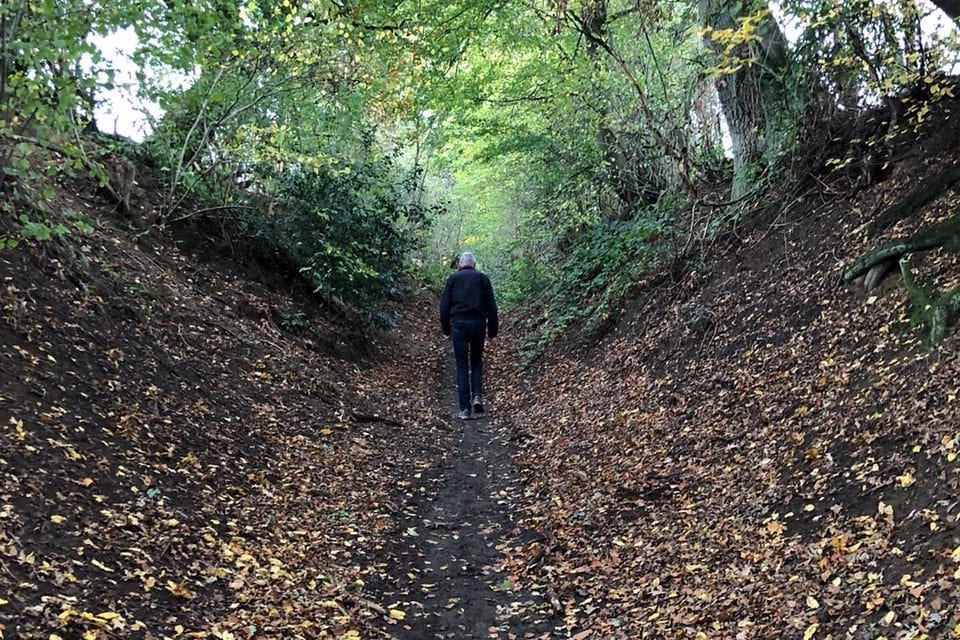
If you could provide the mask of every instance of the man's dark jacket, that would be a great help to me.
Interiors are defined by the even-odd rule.
[[[441,327],[444,335],[451,335],[451,322],[460,319],[487,320],[487,334],[492,339],[498,335],[498,314],[491,283],[487,276],[471,267],[462,267],[448,278],[441,297],[440,308]]]

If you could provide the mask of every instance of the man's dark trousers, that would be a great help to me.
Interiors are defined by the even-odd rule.
[[[457,375],[457,382],[460,410],[469,409],[471,405],[471,397],[482,396],[482,381],[483,371],[482,358],[484,346],[486,326],[486,319],[454,319],[451,323],[451,335],[456,363]]]

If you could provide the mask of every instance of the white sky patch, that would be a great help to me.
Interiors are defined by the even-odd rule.
[[[137,76],[137,67],[133,60],[133,53],[140,42],[133,27],[115,31],[107,37],[96,37],[91,40],[103,54],[105,67],[115,69],[115,80],[113,89],[100,89],[95,116],[98,128],[104,132],[118,134],[140,142],[153,131],[153,123],[164,114],[159,105],[142,97]],[[943,12],[928,0],[917,0],[925,11],[921,22],[922,30],[929,40],[940,40],[950,37],[960,37],[957,27]],[[785,14],[779,2],[771,2],[770,6],[788,41],[795,45],[804,27],[796,17]],[[186,89],[196,78],[199,73],[187,74],[165,70],[147,69],[146,74],[153,79],[162,74],[164,86],[171,89],[179,88]],[[949,74],[960,73],[960,53],[943,70]],[[729,154],[729,133],[723,121],[724,146]]]
[[[918,7],[922,11],[921,30],[928,40],[941,40],[952,35],[958,35],[958,28],[947,15],[929,0],[916,0]],[[770,9],[791,46],[796,43],[803,31],[803,24],[797,17],[784,12],[780,2],[770,2]],[[955,63],[948,71],[956,67]]]
[[[140,142],[153,132],[153,123],[163,115],[163,111],[158,104],[143,97],[137,76],[138,68],[133,59],[134,52],[140,43],[134,28],[126,28],[115,32],[105,37],[95,37],[91,39],[104,56],[103,67],[115,70],[113,89],[100,88],[97,95],[98,104],[94,114],[97,125],[101,131],[118,134]],[[171,89],[185,89],[196,79],[197,73],[189,75],[169,70],[148,69],[144,72],[152,81],[160,77],[162,86]]]
[[[928,39],[935,42],[950,38],[960,38],[960,29],[943,11],[927,0],[917,0],[921,8],[925,10],[924,14],[921,19],[921,29]],[[953,61],[948,61],[943,71],[949,75],[956,75],[960,70],[960,52],[953,52]]]

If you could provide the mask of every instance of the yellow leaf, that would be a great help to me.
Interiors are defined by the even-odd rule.
[[[97,614],[97,617],[104,620],[111,620],[116,619],[121,617],[120,613],[109,611]]]
[[[766,523],[766,530],[771,534],[776,535],[783,532],[787,529],[780,521],[776,520],[772,520]]]
[[[812,609],[817,609],[820,605],[818,601],[812,596],[807,596],[806,601],[807,606]]]
[[[340,640],[361,640],[361,637],[358,631],[354,630],[349,630],[344,634],[340,636]]]
[[[404,611],[396,609],[390,609],[389,614],[390,618],[398,620],[403,620],[406,615]]]
[[[91,564],[105,571],[110,573],[114,572],[114,570],[95,559],[91,561]]]
[[[172,581],[168,580],[166,584],[166,589],[173,595],[187,599],[191,599],[195,596],[182,584],[179,584]]]
[[[64,516],[60,515],[51,515],[50,518],[51,521],[57,524],[59,524],[63,523],[66,519]]]
[[[332,433],[332,429],[328,428],[325,427],[320,430],[321,435],[325,435],[323,436],[329,435]]]
[[[803,640],[811,640],[819,627],[819,623],[813,623],[808,626],[803,635]]]
[[[70,619],[78,614],[78,610],[69,607],[64,610],[58,615],[58,619],[62,621],[66,621]]]
[[[89,477],[86,477],[78,481],[79,484],[85,487],[89,487],[94,483],[93,479]]]
[[[916,482],[916,478],[908,471],[903,474],[896,477],[901,486],[905,488],[911,486]]]
[[[3,598],[0,598],[0,607],[9,603],[9,601]]]

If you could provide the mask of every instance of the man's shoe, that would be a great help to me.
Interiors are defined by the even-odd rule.
[[[468,409],[461,409],[457,415],[457,418],[462,420],[466,420],[470,419],[470,410]]]
[[[484,413],[485,410],[480,396],[474,396],[472,403],[473,411],[476,413]]]

